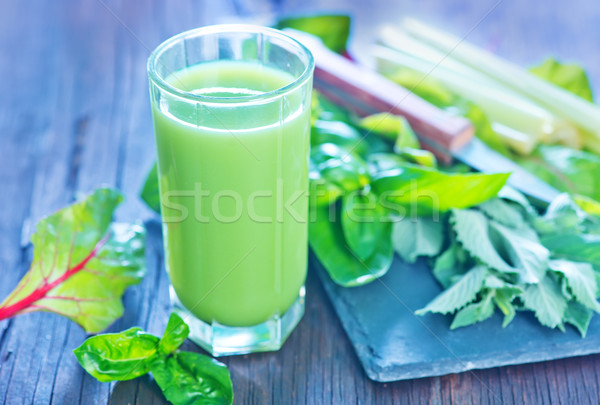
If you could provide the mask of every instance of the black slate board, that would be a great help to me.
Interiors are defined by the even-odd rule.
[[[362,287],[344,288],[333,283],[315,256],[311,253],[311,265],[318,273],[341,321],[369,378],[376,381],[385,382],[450,374],[469,370],[550,360],[596,353],[600,353],[600,316],[593,317],[586,339],[582,339],[575,329],[568,327],[565,333],[541,326],[530,312],[518,312],[513,322],[503,329],[501,325],[502,317],[498,312],[488,321],[452,331],[449,328],[452,317],[435,314],[416,316],[412,312],[423,307],[441,290],[424,261],[420,261],[413,265],[404,263],[396,257],[388,273],[382,278]]]

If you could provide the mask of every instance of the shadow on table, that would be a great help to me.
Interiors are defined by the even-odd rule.
[[[160,389],[154,381],[148,374],[130,381],[121,381],[117,382],[112,391],[109,404],[113,405],[132,404],[141,404],[145,405],[158,404],[167,404],[167,403]]]

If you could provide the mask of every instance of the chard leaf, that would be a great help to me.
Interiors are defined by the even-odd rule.
[[[568,285],[572,292],[575,299],[588,308],[600,313],[600,305],[596,299],[598,292],[598,287],[596,281],[594,270],[590,264],[563,260],[552,260],[549,265],[550,269],[563,275],[566,279]]]
[[[552,58],[548,58],[540,65],[530,68],[530,71],[537,76],[561,87],[593,103],[593,96],[589,80],[585,71],[581,66],[574,64],[564,64]]]
[[[538,283],[543,277],[547,269],[550,252],[540,242],[521,236],[522,231],[509,228],[492,221],[490,224],[493,229],[499,233],[503,250],[507,255],[512,263],[512,267],[518,270],[522,281],[526,283]]]
[[[156,213],[160,214],[161,210],[160,197],[159,187],[158,172],[157,163],[155,162],[151,169],[148,173],[144,184],[140,194],[141,199]]]
[[[323,14],[319,15],[312,15],[283,18],[279,20],[276,26],[279,29],[290,28],[309,33],[318,37],[322,40],[324,45],[335,52],[342,53],[346,50],[346,46],[350,32],[350,16],[343,14]]]
[[[522,227],[524,223],[524,219],[521,213],[507,202],[499,198],[494,198],[479,205],[478,208],[486,214],[489,218],[509,227],[514,228],[518,228]]]
[[[449,329],[454,329],[466,326],[483,321],[491,317],[494,312],[494,308],[493,293],[490,292],[479,302],[469,304],[457,312]]]
[[[430,312],[435,313],[446,314],[451,313],[463,307],[473,301],[482,288],[485,280],[488,270],[485,266],[476,266],[463,275],[458,281],[431,301],[427,306],[415,312],[419,316]]]
[[[556,256],[579,262],[588,262],[600,267],[600,235],[592,234],[568,233],[556,233],[546,235],[542,237],[542,243]]]
[[[394,223],[392,233],[392,242],[395,250],[403,260],[409,263],[413,263],[421,256],[437,256],[441,250],[444,239],[444,227],[442,223],[426,217],[412,219],[404,218]]]
[[[101,382],[122,381],[133,379],[149,372],[151,364],[156,360],[159,338],[144,332],[140,328],[134,327],[119,333],[98,335],[87,339],[83,344],[74,350],[74,354],[82,367],[90,374]]]
[[[381,238],[389,230],[390,224],[386,217],[382,207],[378,204],[376,196],[370,192],[366,192],[359,194],[354,192],[345,195],[342,200],[341,224],[345,239],[348,245],[361,260],[367,260],[373,253],[381,242]]]
[[[164,355],[168,355],[172,353],[181,346],[189,334],[189,327],[177,313],[171,313],[164,333],[159,343],[159,351]]]
[[[144,229],[138,225],[120,224],[111,224],[113,211],[123,198],[115,189],[98,189],[84,200],[61,210],[41,220],[32,239],[34,247],[33,260],[30,269],[14,290],[0,306],[0,320],[20,313],[38,311],[54,312],[69,318],[80,325],[88,332],[96,332],[106,328],[123,313],[121,297],[127,287],[138,283],[145,275],[144,256]]]
[[[540,323],[551,328],[554,328],[562,324],[563,317],[567,307],[567,302],[562,293],[559,286],[555,280],[547,275],[538,283],[527,286],[522,296],[524,307],[534,312],[536,317]]]
[[[233,390],[229,372],[225,365],[207,356],[197,353],[186,351],[177,351],[162,361],[155,362],[151,370],[155,380],[161,389],[167,400],[174,405],[203,404],[225,405],[233,403]]]
[[[490,240],[489,229],[489,222],[485,216],[481,212],[473,210],[452,210],[451,220],[457,239],[468,253],[472,256],[493,269],[507,273],[518,273],[518,270],[513,268],[503,260]]]
[[[350,248],[346,242],[339,221],[339,215],[331,215],[332,211],[337,209],[338,205],[334,204],[330,206],[311,207],[311,220],[309,224],[309,242],[311,248],[334,282],[342,286],[348,287],[366,284],[385,274],[391,265],[393,257],[393,250],[391,242],[391,224],[387,224],[385,229],[372,255],[365,260],[361,260]]]
[[[593,315],[593,311],[587,308],[581,304],[577,302],[569,302],[566,310],[564,316],[564,321],[570,324],[576,328],[579,332],[583,338],[585,338],[591,319]]]
[[[424,215],[441,212],[445,212],[453,208],[467,208],[481,203],[495,196],[505,183],[509,174],[455,173],[448,173],[407,163],[400,163],[396,169],[373,173],[371,184],[373,190],[391,205],[396,205],[404,210],[398,214],[405,214],[407,209],[413,214]]]

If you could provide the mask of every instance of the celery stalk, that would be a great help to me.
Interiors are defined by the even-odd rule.
[[[544,108],[513,91],[491,81],[478,82],[475,71],[473,76],[466,71],[460,74],[441,65],[436,65],[412,55],[393,49],[381,46],[375,46],[373,52],[379,70],[385,73],[391,73],[401,67],[408,68],[418,72],[439,82],[450,91],[476,103],[486,114],[491,121],[499,123],[520,132],[531,136],[535,145],[539,140],[553,137],[554,132],[564,127],[554,116]]]
[[[461,62],[512,88],[517,91],[530,97],[546,107],[555,114],[572,122],[588,132],[583,138],[584,146],[600,154],[600,107],[544,80],[539,78],[523,69],[488,52],[467,43],[453,36],[434,29],[414,20],[406,20],[402,27],[410,36],[431,46],[436,48],[444,53],[451,54],[453,59]]]

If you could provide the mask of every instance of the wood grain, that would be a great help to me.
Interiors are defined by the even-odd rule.
[[[101,184],[116,186],[124,191],[127,201],[117,214],[117,220],[145,220],[149,233],[147,253],[148,275],[141,284],[125,293],[125,315],[109,329],[113,332],[137,324],[154,333],[162,333],[169,312],[168,281],[163,265],[160,227],[137,197],[143,178],[155,157],[144,63],[151,49],[172,34],[204,24],[250,18],[265,19],[274,13],[308,12],[320,9],[353,11],[357,21],[353,36],[358,50],[369,41],[377,22],[392,22],[408,12],[461,35],[470,32],[469,39],[523,64],[536,62],[551,53],[584,62],[596,84],[600,83],[600,3],[574,0],[566,5],[558,0],[504,1],[478,25],[497,1],[440,2],[436,1],[371,2],[367,13],[359,0],[193,1],[90,0],[86,2],[29,0],[3,0],[0,4],[0,189],[5,202],[0,213],[0,298],[6,295],[16,284],[31,260],[31,247],[22,247],[37,220],[71,201],[78,192],[86,192]],[[309,271],[306,316],[280,352],[225,358],[233,377],[237,404],[444,404],[455,403],[506,404],[598,404],[600,397],[600,355],[386,384],[375,383],[367,379],[316,276]],[[100,384],[83,372],[71,352],[87,337],[77,325],[52,314],[36,313],[0,322],[0,404],[165,404],[154,382],[148,377],[117,384]],[[186,349],[200,350],[189,342]]]

